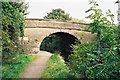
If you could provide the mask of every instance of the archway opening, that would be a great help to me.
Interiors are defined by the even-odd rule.
[[[60,55],[65,59],[63,60],[68,61],[68,57],[71,53],[72,55],[72,47],[71,49],[72,43],[74,45],[76,40],[78,39],[74,36],[68,33],[60,32],[56,32],[58,33],[54,33],[46,37],[42,42],[40,46],[40,50],[42,50],[47,51],[53,53],[56,51],[60,52]]]

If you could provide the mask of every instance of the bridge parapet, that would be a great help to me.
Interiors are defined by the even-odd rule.
[[[25,19],[26,21],[26,28],[53,28],[57,29],[55,28],[64,29],[70,29],[75,30],[73,29],[78,30],[84,29],[84,31],[87,27],[88,29],[88,24],[75,22],[67,21],[51,20],[43,19],[36,19],[29,18]]]

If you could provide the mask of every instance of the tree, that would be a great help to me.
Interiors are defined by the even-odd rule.
[[[29,12],[27,12],[28,6],[29,8],[28,3],[25,3],[25,0],[21,0],[23,1],[15,2],[9,2],[10,6],[11,4],[13,8],[14,7],[17,11],[18,10],[25,18],[28,13],[29,15]]]
[[[43,19],[51,19],[64,20],[69,20],[70,22],[71,18],[68,13],[65,13],[65,11],[59,8],[57,9],[52,9],[52,12],[46,14],[48,15],[43,17],[45,18]]]

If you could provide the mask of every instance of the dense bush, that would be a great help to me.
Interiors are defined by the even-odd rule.
[[[8,59],[8,58],[17,53],[18,53],[18,48],[19,48],[18,44],[19,46],[18,38],[23,36],[24,34],[23,29],[25,26],[24,22],[25,24],[24,16],[26,12],[24,12],[26,11],[22,12],[23,8],[22,10],[21,7],[24,8],[23,6],[26,6],[22,4],[24,3],[22,2],[2,2],[2,52],[3,58],[2,56],[3,60],[3,64],[4,62],[4,60]]]
[[[118,33],[118,29],[116,25],[114,23],[113,19],[114,15],[110,13],[112,12],[109,9],[105,16],[104,14],[103,14],[101,9],[97,9],[97,6],[99,6],[96,1],[92,0],[90,2],[93,6],[87,11],[85,12],[93,12],[86,18],[89,18],[94,22],[90,23],[88,30],[89,29],[91,28],[91,33],[97,33],[96,40],[89,44],[79,44],[73,45],[73,50],[74,54],[72,54],[68,57],[70,57],[70,66],[75,74],[80,74],[86,78],[119,78],[119,66],[118,68],[119,62],[119,56],[118,52],[119,48],[118,49],[119,44]],[[108,20],[109,17],[112,20]]]

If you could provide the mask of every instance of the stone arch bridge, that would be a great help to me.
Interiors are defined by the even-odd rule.
[[[68,35],[71,35],[77,38],[77,39],[82,38],[88,42],[86,43],[91,43],[94,39],[95,35],[91,34],[90,31],[85,31],[85,30],[88,26],[88,24],[75,22],[66,21],[50,20],[40,19],[28,18],[27,20],[26,18],[26,23],[24,31],[24,39],[23,37],[24,45],[24,49],[25,49],[24,51],[28,53],[33,53],[33,52],[37,53],[39,50],[41,42],[48,36],[52,34],[57,34],[62,33],[62,35],[66,34],[66,35],[70,36]],[[85,42],[80,42],[83,43]]]

